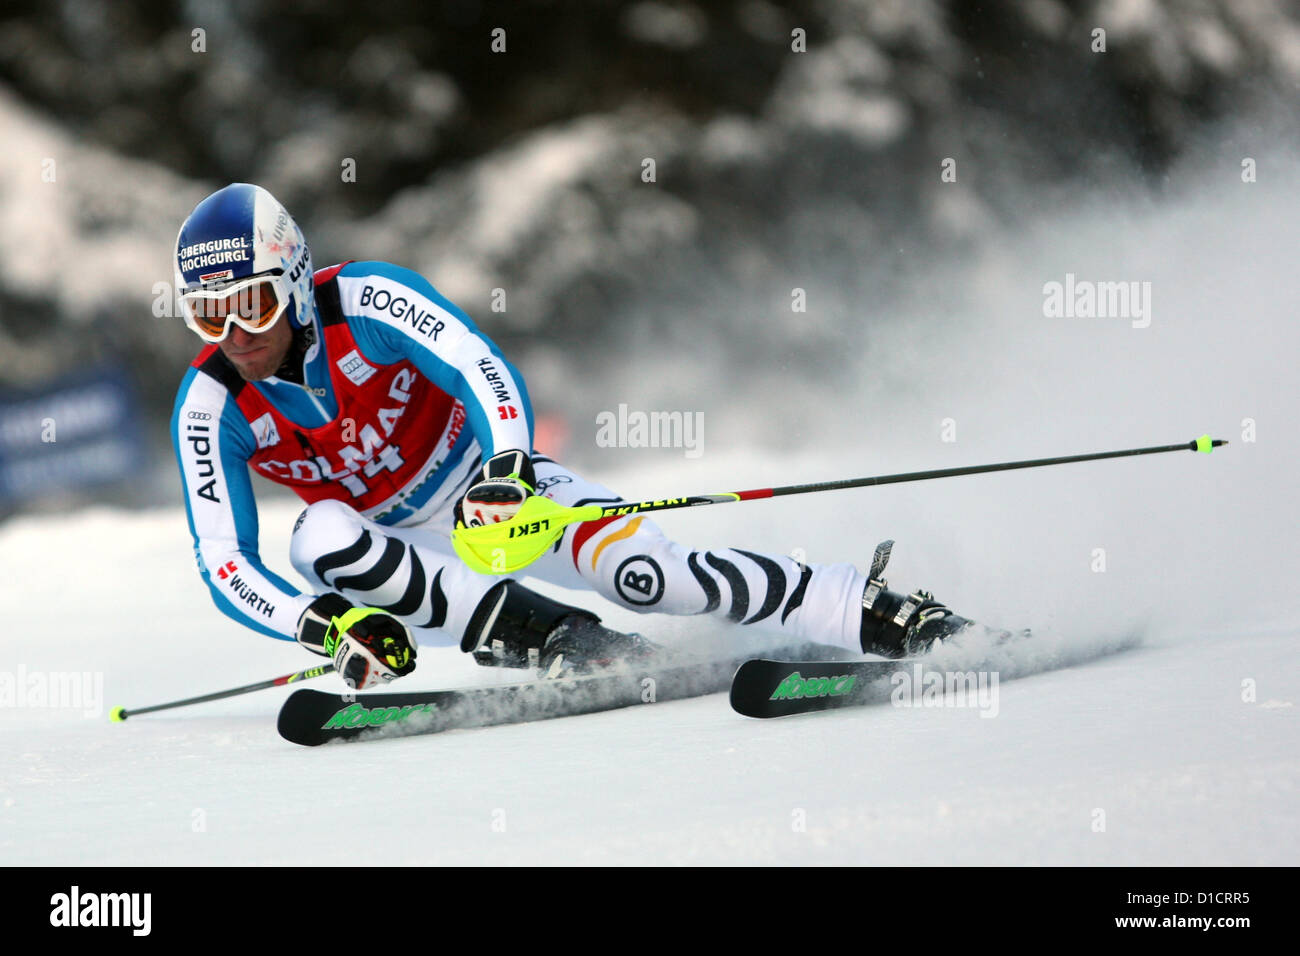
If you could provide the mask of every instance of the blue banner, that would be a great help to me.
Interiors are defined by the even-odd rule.
[[[108,365],[52,382],[38,389],[0,393],[0,501],[15,502],[50,493],[89,488],[128,479],[140,473],[147,464],[147,451],[139,404],[129,378],[120,366]]]

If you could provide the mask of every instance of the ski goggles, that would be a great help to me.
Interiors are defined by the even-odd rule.
[[[281,274],[255,276],[218,287],[188,291],[181,295],[183,317],[188,327],[208,343],[218,344],[227,337],[232,322],[250,333],[262,333],[273,327],[290,303],[290,290]]]

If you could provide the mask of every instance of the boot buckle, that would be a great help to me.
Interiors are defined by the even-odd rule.
[[[893,620],[894,625],[906,630],[909,623],[912,617],[920,606],[923,600],[918,593],[913,593],[907,597],[900,607]]]
[[[874,579],[869,580],[866,588],[863,594],[862,605],[865,610],[870,611],[873,607],[878,597],[887,585],[886,581]]]

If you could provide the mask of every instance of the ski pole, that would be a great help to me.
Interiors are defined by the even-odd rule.
[[[119,705],[110,711],[110,721],[121,722],[131,716],[225,698],[277,686],[281,686],[313,678],[334,672],[335,668],[333,662],[264,681],[210,694],[177,701],[127,710]]]
[[[868,477],[714,494],[615,504],[566,507],[538,495],[527,498],[514,517],[500,523],[471,528],[460,526],[450,535],[455,552],[476,572],[497,574],[512,573],[525,567],[551,548],[569,524],[640,513],[722,503],[1021,469],[1094,460],[1181,451],[1208,452],[1229,442],[1204,435],[1188,442],[1141,448]]]

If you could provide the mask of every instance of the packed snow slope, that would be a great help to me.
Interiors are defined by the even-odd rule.
[[[6,639],[6,667],[31,673],[90,672],[92,695],[62,708],[27,706],[0,709],[0,859],[7,864],[332,864],[342,851],[356,863],[787,863],[1294,864],[1297,850],[1295,626],[1151,627],[1145,646],[1074,667],[1008,681],[1019,657],[1005,659],[992,707],[874,707],[763,723],[734,715],[723,695],[531,724],[307,750],[276,736],[273,717],[285,692],[277,690],[109,724],[108,706],[141,706],[298,670],[312,660],[295,647],[243,634],[214,614],[187,558],[183,520],[173,511],[131,516],[103,511],[12,526],[3,536],[3,575],[14,623]],[[428,649],[410,683],[421,687],[480,682],[491,676],[450,649]],[[1043,634],[1053,654],[1068,646],[1077,656],[1115,639],[1117,629],[1080,620]],[[371,819],[377,802],[398,813],[391,832],[340,843],[339,819]],[[278,503],[266,514],[266,546],[283,549],[296,507]],[[687,643],[694,629],[669,623],[656,632]],[[816,523],[830,527],[833,509],[817,507]],[[802,506],[784,504],[785,521],[799,521]],[[1188,457],[1188,468],[1216,465]]]
[[[1296,862],[1295,628],[1280,627],[1173,633],[1114,658],[1000,684],[995,715],[978,708],[879,707],[770,722],[741,719],[719,696],[541,723],[307,750],[278,739],[273,717],[284,692],[275,690],[110,725],[104,712],[113,702],[141,705],[297,670],[306,660],[296,648],[243,636],[211,614],[188,561],[178,514],[135,516],[99,513],[12,529],[4,538],[5,579],[18,579],[17,554],[50,571],[39,591],[12,596],[15,608],[45,608],[8,632],[26,672],[85,671],[104,674],[103,709],[14,708],[1,711],[0,859],[9,864],[333,863],[341,851],[357,863],[895,863],[1284,864]],[[426,651],[412,680],[426,686],[482,679],[455,650]],[[371,819],[377,802],[397,814],[391,833],[340,844],[338,819]],[[269,521],[287,528],[293,509],[276,506]],[[1241,699],[1247,678],[1259,684],[1254,704]]]
[[[1035,654],[1076,664],[999,683],[994,707],[891,706],[765,722],[735,716],[723,695],[533,724],[304,750],[280,740],[274,729],[279,690],[109,724],[110,705],[141,706],[271,677],[316,661],[298,648],[243,632],[216,612],[193,567],[183,513],[172,506],[137,515],[103,510],[13,521],[0,529],[0,601],[8,620],[0,648],[0,862],[7,864],[264,864],[519,863],[1296,864],[1299,755],[1298,689],[1296,360],[1300,205],[1289,175],[1260,158],[1260,182],[1243,184],[1235,163],[1212,168],[1200,184],[1179,183],[1165,199],[1091,203],[1008,244],[995,259],[932,270],[910,306],[846,332],[843,352],[825,361],[860,361],[859,387],[821,398],[815,373],[756,369],[753,392],[719,395],[685,363],[639,354],[607,406],[707,410],[703,455],[672,449],[612,449],[598,476],[630,497],[664,496],[1185,441],[1207,431],[1232,443],[1208,456],[1183,453],[687,510],[662,517],[667,533],[700,547],[733,545],[866,564],[877,539],[897,540],[889,577],[900,588],[928,587],[962,613],[990,623],[1036,628],[1044,647],[998,663],[1008,675],[1036,668]],[[1043,285],[1071,274],[1082,280],[1151,282],[1150,320],[1044,316]],[[448,686],[500,678],[452,651],[426,649],[408,686]],[[609,617],[677,645],[719,637],[695,621],[641,618],[570,593]],[[281,500],[263,507],[263,553],[283,573],[296,504]],[[74,706],[54,707],[41,682],[86,672],[92,693]],[[763,431],[795,408],[803,424],[778,451]],[[1093,652],[1136,632],[1140,646],[1089,660]],[[671,403],[644,405],[646,383],[676,391]],[[594,441],[595,423],[572,440]]]

